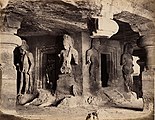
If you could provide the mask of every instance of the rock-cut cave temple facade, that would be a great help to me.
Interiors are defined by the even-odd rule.
[[[61,99],[68,96],[81,97],[80,101],[83,99],[91,98],[88,96],[93,96],[98,99],[97,105],[103,105],[107,98],[112,99],[116,102],[120,96],[115,93],[129,97],[134,96],[135,101],[138,100],[143,103],[138,106],[136,104],[124,106],[123,102],[121,105],[126,107],[147,109],[147,105],[153,102],[153,91],[155,63],[155,16],[154,11],[155,5],[154,0],[90,0],[91,1],[85,0],[37,0],[0,0],[0,15],[1,13],[0,24],[0,71],[0,90],[1,108],[11,110],[15,110],[17,105],[17,90],[19,89],[17,77],[18,77],[16,68],[14,62],[15,58],[14,54],[15,48],[21,46],[23,40],[25,40],[33,56],[34,66],[32,77],[32,83],[33,89],[32,93],[25,93],[33,95],[36,91],[43,90],[49,90],[56,99]],[[133,49],[132,53],[124,52],[126,44],[130,44]],[[131,66],[132,71],[129,74],[123,71],[124,68]],[[122,66],[128,62],[132,63],[128,66]],[[132,79],[132,88],[130,84],[130,79]],[[123,58],[126,62],[121,62]],[[92,103],[88,99],[88,104]],[[87,103],[81,103],[83,106]],[[128,86],[128,90],[124,89]],[[128,95],[129,91],[132,95]]]

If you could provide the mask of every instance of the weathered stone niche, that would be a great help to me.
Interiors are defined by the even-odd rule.
[[[36,89],[49,89],[50,91],[50,85],[51,84],[47,83],[52,81],[47,81],[46,77],[46,70],[48,65],[53,66],[53,72],[49,77],[55,81],[55,83],[54,92],[57,88],[57,80],[58,82],[60,78],[62,83],[67,82],[64,84],[68,84],[68,80],[70,79],[66,79],[67,76],[72,79],[73,79],[76,84],[78,87],[78,93],[79,95],[82,94],[82,79],[81,56],[81,35],[82,34],[78,33],[75,34],[71,34],[71,35],[74,40],[74,48],[78,51],[79,55],[79,59],[78,60],[79,64],[77,65],[72,64],[72,75],[62,75],[60,71],[61,63],[60,59],[58,55],[63,48],[63,35],[56,35],[54,36],[50,35],[36,36],[32,36],[22,37],[26,39],[29,46],[30,46],[30,50],[33,54],[35,59],[35,64],[34,85]],[[52,72],[51,70],[50,72]],[[63,80],[64,79],[66,80]]]

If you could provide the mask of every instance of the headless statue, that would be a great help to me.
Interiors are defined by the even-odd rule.
[[[78,64],[78,54],[77,50],[73,48],[73,40],[69,35],[65,34],[63,37],[64,41],[63,39],[64,50],[61,51],[59,55],[62,59],[63,57],[63,62],[61,68],[60,69],[61,73],[67,74],[72,72],[71,60],[73,57],[75,64]]]
[[[133,82],[132,75],[134,71],[133,68],[133,56],[132,58],[133,46],[131,44],[127,43],[124,47],[124,52],[121,57],[121,62],[123,75],[124,79],[126,93],[127,92],[133,91]]]

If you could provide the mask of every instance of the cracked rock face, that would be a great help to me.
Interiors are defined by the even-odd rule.
[[[35,31],[43,31],[53,33],[60,33],[60,34],[66,30],[67,31],[71,30],[76,31],[80,31],[84,29],[86,29],[86,19],[82,19],[82,13],[89,10],[86,8],[81,8],[78,6],[70,4],[60,0],[61,1],[37,1],[31,0],[27,1],[19,0],[11,0],[6,10],[9,14],[11,16],[15,17],[22,18],[21,22],[22,20],[21,28],[19,31],[21,34],[24,30],[24,32]]]
[[[72,31],[76,32],[80,31],[87,30],[86,18],[88,13],[91,12],[96,13],[94,14],[100,13],[102,5],[99,3],[104,3],[111,6],[115,8],[115,6],[121,2],[117,0],[108,2],[104,0],[89,0],[91,1],[85,0],[70,0],[72,1],[64,0],[26,0],[28,1],[22,0],[10,0],[8,5],[6,9],[5,9],[7,16],[11,16],[9,17],[13,19],[11,20],[18,20],[23,23],[21,23],[21,29],[18,30],[18,34],[20,35],[26,32],[43,32],[53,34],[61,34],[65,32]],[[127,2],[131,4],[129,5],[140,7],[151,13],[154,11],[154,5],[155,5],[153,0],[148,0],[146,3],[146,0],[139,0],[137,1],[131,0]],[[139,19],[135,16],[137,19],[136,23],[138,23],[141,21],[146,22],[145,20]],[[123,12],[121,15],[116,16],[116,18],[121,17],[119,16],[123,15],[125,14]],[[117,9],[123,9],[122,5]],[[133,19],[129,15],[129,19]],[[123,4],[125,3],[124,1]]]

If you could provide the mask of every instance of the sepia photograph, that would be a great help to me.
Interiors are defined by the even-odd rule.
[[[155,0],[0,0],[0,120],[154,120],[154,111],[155,59]]]

